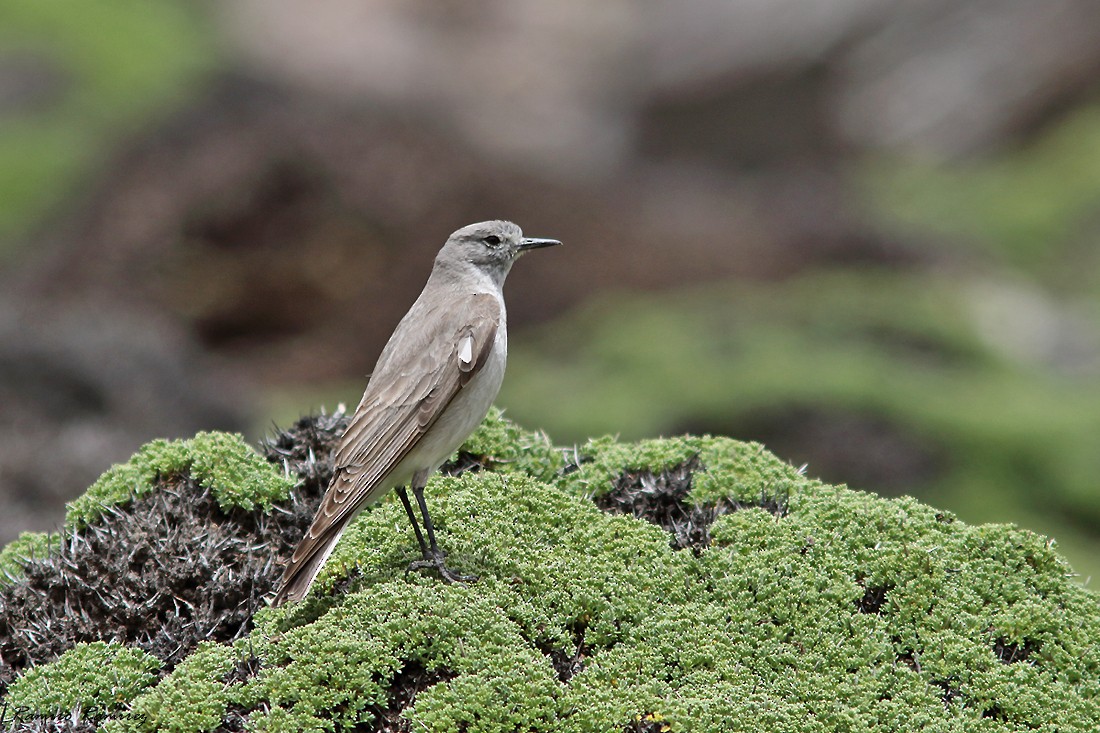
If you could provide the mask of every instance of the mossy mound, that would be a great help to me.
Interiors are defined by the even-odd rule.
[[[450,566],[482,577],[471,586],[447,585],[430,573],[404,572],[418,550],[399,503],[388,500],[361,516],[349,530],[305,603],[257,612],[251,632],[226,643],[202,643],[174,666],[163,659],[157,683],[149,684],[144,659],[108,647],[93,662],[85,645],[13,683],[8,700],[23,715],[60,719],[71,712],[53,699],[76,704],[110,730],[747,731],[1093,731],[1100,723],[1100,599],[1078,585],[1047,539],[1007,525],[971,526],[910,499],[888,500],[811,480],[756,445],[704,436],[624,444],[604,438],[564,452],[493,414],[450,467],[463,473],[432,480],[429,499]],[[82,664],[126,681],[90,698],[71,691]]]
[[[133,646],[171,666],[180,661],[203,639],[230,641],[250,633],[253,615],[275,582],[276,559],[294,545],[314,512],[322,490],[306,481],[298,492],[290,465],[277,468],[236,435],[203,432],[191,440],[155,441],[143,447],[129,462],[111,467],[82,497],[69,504],[66,527],[56,535],[26,533],[0,553],[3,582],[0,586],[0,692],[22,670],[51,661],[82,643],[102,641]]]

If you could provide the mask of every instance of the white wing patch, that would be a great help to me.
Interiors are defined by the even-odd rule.
[[[472,334],[466,334],[460,339],[458,349],[458,355],[461,371],[468,371],[473,367],[474,353],[473,355],[474,341]]]

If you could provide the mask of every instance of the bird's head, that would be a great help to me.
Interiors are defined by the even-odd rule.
[[[526,251],[562,244],[557,240],[525,237],[518,226],[509,221],[487,221],[466,226],[454,232],[449,238],[437,257],[437,263],[472,265],[494,278],[498,283],[502,283],[515,260]]]

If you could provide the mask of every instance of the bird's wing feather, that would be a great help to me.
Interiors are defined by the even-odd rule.
[[[426,334],[423,320],[418,325],[425,338],[422,344],[410,342],[403,322],[390,341],[404,340],[403,348],[397,351],[408,358],[399,364],[388,345],[335,455],[335,474],[318,513],[287,567],[281,585],[286,588],[306,561],[327,545],[332,527],[342,527],[361,506],[374,498],[372,494],[438,419],[456,395],[483,367],[493,347],[501,314],[498,300],[489,294],[475,294],[456,307],[453,300],[445,311],[423,314],[424,320],[438,320],[440,325]]]
[[[402,365],[391,363],[373,379],[342,440],[334,461],[337,473],[353,477],[356,490],[346,494],[330,491],[333,502],[356,504],[403,459],[420,438],[436,421],[459,391],[480,371],[493,347],[500,316],[498,301],[489,294],[472,295],[461,307],[451,307],[448,315],[439,314],[442,322],[415,356]],[[471,352],[477,356],[472,361],[462,358],[465,344],[472,342]]]

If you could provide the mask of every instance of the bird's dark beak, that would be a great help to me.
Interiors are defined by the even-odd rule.
[[[525,252],[529,250],[560,245],[561,241],[553,239],[531,238],[524,238],[522,242],[517,247],[518,252]]]

